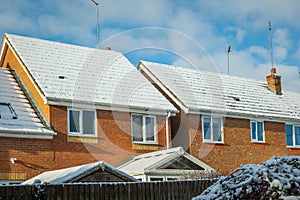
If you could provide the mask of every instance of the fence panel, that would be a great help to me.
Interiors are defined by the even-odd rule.
[[[13,199],[32,200],[36,199],[59,200],[126,200],[163,200],[161,199],[171,200],[176,199],[181,200],[190,199],[198,195],[217,180],[192,180],[176,181],[154,182],[123,183],[82,183],[66,184],[50,185],[28,186],[14,185],[16,186],[0,186],[0,200],[9,199]]]

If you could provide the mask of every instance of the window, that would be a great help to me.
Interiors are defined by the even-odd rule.
[[[223,142],[222,131],[222,118],[214,117],[202,117],[202,123],[203,141],[206,142],[210,142],[221,143]]]
[[[300,126],[298,126],[286,124],[286,140],[287,146],[294,147],[300,147]]]
[[[156,142],[156,118],[153,116],[136,115],[132,115],[132,130],[133,142],[148,143],[152,143]]]
[[[95,111],[83,110],[69,109],[68,112],[68,130],[70,134],[74,134],[91,135],[95,135],[95,122],[96,116]]]
[[[251,141],[256,142],[264,142],[264,133],[263,122],[257,121],[251,121]]]
[[[13,119],[17,119],[17,115],[10,103],[6,103],[0,102],[0,118]]]

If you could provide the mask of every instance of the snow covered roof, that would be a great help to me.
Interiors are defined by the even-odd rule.
[[[136,179],[129,175],[102,161],[92,163],[78,166],[67,168],[57,170],[49,171],[42,173],[28,180],[23,182],[22,185],[31,184],[33,184],[35,180],[40,180],[42,184],[46,182],[51,184],[70,183],[75,182],[88,175],[101,169],[103,171],[108,170],[127,180],[135,182],[139,180],[136,180]]]
[[[89,104],[112,107],[141,109],[165,111],[176,111],[173,105],[150,84],[127,59],[122,53],[117,52],[110,50],[103,50],[61,43],[33,38],[20,36],[9,34],[5,34],[4,41],[13,48],[18,57],[22,61],[44,96],[47,104],[55,104],[78,103]]]
[[[17,82],[9,70],[0,67],[0,136],[9,137],[28,137],[43,138],[48,139],[52,138],[55,133],[51,130],[44,127],[39,118],[31,106],[27,98],[19,86]]]
[[[284,121],[286,120],[299,121],[300,117],[300,103],[299,105],[300,94],[293,92],[283,91],[283,95],[278,95],[268,89],[266,81],[261,81],[232,76],[216,73],[162,64],[144,61],[141,61],[138,68],[146,74],[150,78],[186,113],[210,112],[237,116],[258,117]]]
[[[193,156],[184,151],[182,147],[178,147],[165,150],[157,151],[136,156],[131,160],[125,163],[117,168],[131,175],[135,175],[148,174],[156,171],[157,170],[161,172],[165,169],[179,170],[182,174],[184,170],[204,170],[215,171],[215,170],[203,162],[199,160]]]

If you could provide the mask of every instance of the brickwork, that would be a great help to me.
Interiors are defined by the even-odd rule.
[[[224,118],[223,122],[224,144],[211,144],[202,142],[202,128],[201,119],[200,119],[198,128],[193,128],[185,129],[185,133],[189,133],[190,145],[190,153],[225,175],[229,173],[236,168],[243,164],[256,163],[260,163],[268,159],[273,156],[295,155],[300,156],[300,149],[286,148],[285,123],[265,121],[264,123],[265,137],[265,143],[259,143],[251,142],[250,127],[250,119]],[[184,117],[192,121],[198,121],[200,117],[195,115],[193,116]],[[195,127],[194,125],[189,127]]]
[[[51,120],[51,125],[57,133],[53,140],[31,139],[9,138],[0,138],[0,162],[2,163],[0,167],[0,173],[26,173],[26,179],[30,178],[44,171],[57,169],[103,160],[108,163],[114,165],[121,162],[137,153],[144,153],[155,150],[164,149],[166,140],[165,125],[165,116],[157,116],[158,145],[149,145],[149,148],[133,148],[131,133],[131,114],[122,112],[116,112],[101,110],[97,110],[97,132],[96,143],[68,142],[67,125],[67,108],[60,106],[50,106]],[[17,158],[17,160],[13,165],[10,161],[10,158]]]

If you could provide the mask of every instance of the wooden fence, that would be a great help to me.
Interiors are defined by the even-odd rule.
[[[41,200],[45,199],[50,200],[119,200],[153,200],[176,199],[181,200],[190,199],[198,195],[217,180],[207,180],[195,180],[175,181],[153,182],[123,183],[78,183],[68,184],[48,185],[22,186],[18,185],[10,186],[0,186],[0,200],[22,200]]]

